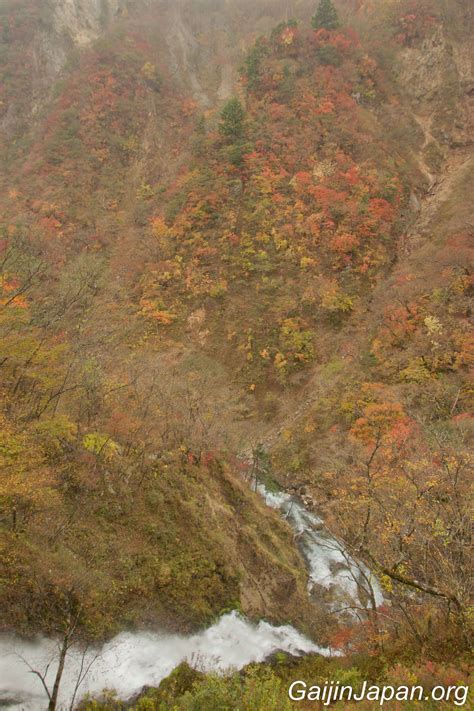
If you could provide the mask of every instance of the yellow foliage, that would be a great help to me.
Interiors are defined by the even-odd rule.
[[[322,290],[321,297],[321,305],[324,310],[330,313],[348,313],[353,310],[354,304],[353,298],[344,293],[335,280],[334,280],[325,284]]]
[[[156,66],[150,62],[146,62],[141,69],[141,73],[144,78],[148,80],[153,82],[157,80],[158,76]]]
[[[212,285],[209,291],[209,295],[213,298],[219,298],[225,295],[227,291],[227,282],[221,281]]]
[[[12,510],[17,507],[33,510],[38,507],[43,507],[49,504],[54,504],[55,494],[53,489],[54,477],[47,467],[40,450],[34,447],[26,432],[17,431],[4,417],[0,416],[0,510]]]
[[[142,299],[140,303],[141,307],[141,314],[156,321],[158,324],[166,326],[170,325],[176,321],[177,317],[175,314],[167,310],[161,309],[156,302],[146,299]]]
[[[119,452],[119,447],[110,437],[97,433],[89,433],[83,437],[83,445],[85,449],[98,457],[102,458],[106,461],[111,461]]]
[[[443,331],[442,325],[438,318],[435,316],[428,315],[424,320],[424,323],[427,329],[428,334],[431,335],[435,334],[439,334]]]
[[[275,367],[279,369],[283,368],[287,365],[287,361],[282,353],[278,352],[275,356],[274,361]]]
[[[408,382],[412,382],[421,383],[429,380],[432,376],[427,367],[422,357],[417,357],[412,359],[411,359],[407,367],[400,372],[400,378]]]

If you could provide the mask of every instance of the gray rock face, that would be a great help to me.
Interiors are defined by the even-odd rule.
[[[73,47],[83,47],[95,40],[113,19],[124,8],[125,0],[47,0],[45,8],[45,22],[38,34],[37,41],[37,68],[47,81],[51,81],[60,71],[64,65],[69,50]]]
[[[423,42],[419,48],[406,49],[401,56],[400,67],[400,78],[406,91],[417,101],[429,100],[433,99],[445,83],[447,76],[451,79],[457,78],[457,69],[452,50],[441,27],[434,34]]]
[[[53,85],[65,65],[68,55],[72,49],[85,47],[96,39],[125,7],[126,0],[45,0],[42,9],[42,21],[38,26],[31,45],[32,53],[31,73],[32,85],[30,111],[32,117],[36,114],[43,104],[50,98]],[[12,103],[7,109],[0,124],[0,130],[7,133],[15,128],[18,116],[19,108]]]
[[[51,31],[60,38],[69,38],[77,46],[84,46],[96,39],[107,24],[118,14],[125,4],[123,0],[49,0],[48,5],[51,15]]]

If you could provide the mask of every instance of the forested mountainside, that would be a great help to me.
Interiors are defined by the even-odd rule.
[[[228,610],[292,625],[345,654],[342,674],[378,674],[398,663],[392,674],[464,679],[470,640],[470,514],[473,344],[471,322],[473,218],[473,7],[469,0],[342,0],[338,2],[243,0],[0,0],[1,237],[0,246],[0,596],[3,633],[62,635],[72,626],[81,641],[103,640],[125,628],[195,630]],[[341,615],[330,614],[331,592],[322,588],[308,596],[304,557],[289,525],[252,490],[258,482],[299,495],[349,551],[379,578],[386,604]],[[227,703],[249,693],[249,708],[285,708],[275,688],[296,669],[281,660],[246,677],[211,683],[186,669],[143,709],[174,702],[194,684]],[[309,657],[299,663],[298,673],[327,674],[327,661]],[[277,700],[256,702],[249,689],[257,680]]]

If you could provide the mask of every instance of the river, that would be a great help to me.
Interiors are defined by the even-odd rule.
[[[254,624],[233,611],[223,616],[208,629],[189,636],[141,632],[120,634],[100,650],[90,650],[84,656],[80,650],[71,649],[67,659],[60,690],[60,708],[68,709],[81,673],[91,665],[90,670],[77,691],[76,700],[86,693],[97,695],[104,689],[115,689],[120,697],[129,698],[146,686],[156,686],[184,660],[204,671],[239,670],[249,663],[262,661],[277,650],[297,655],[311,652],[329,656],[334,652],[315,643],[290,626],[274,626],[264,621]],[[377,582],[366,568],[352,559],[341,544],[324,529],[322,520],[305,508],[301,501],[285,493],[270,493],[261,484],[257,489],[268,505],[280,511],[294,529],[296,541],[306,560],[309,572],[308,593],[314,596],[322,589],[330,592],[330,608],[336,609],[365,606],[372,590],[377,606],[383,603],[382,593]],[[57,645],[55,641],[41,638],[31,643],[12,637],[0,638],[0,708],[12,711],[44,711],[48,703],[40,680],[29,668],[43,672],[53,659],[46,679],[51,687],[57,667]]]

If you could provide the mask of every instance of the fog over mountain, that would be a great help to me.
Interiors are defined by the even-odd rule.
[[[468,684],[471,637],[470,493],[472,465],[473,5],[467,0],[0,0],[0,707],[33,709],[257,709],[313,708],[287,699],[293,680],[347,682],[357,689],[364,680],[431,687]]]

